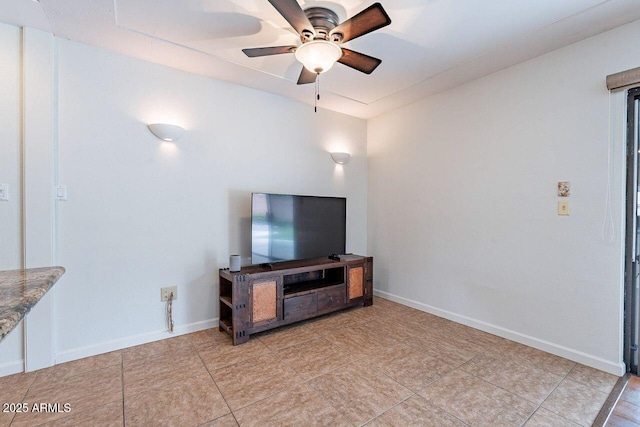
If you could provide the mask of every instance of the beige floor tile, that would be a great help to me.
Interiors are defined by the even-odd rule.
[[[235,412],[236,419],[241,427],[250,426],[260,427],[265,426],[343,426],[347,427],[352,425],[325,400],[320,397],[312,388],[305,384],[301,384],[292,388],[246,407]]]
[[[70,415],[101,407],[113,401],[122,400],[122,383],[121,366],[114,365],[106,368],[95,370],[64,379],[54,383],[48,389],[44,385],[37,389],[30,389],[26,396],[24,401],[30,404],[39,403],[60,404],[60,412],[34,412],[17,414],[13,421],[12,426],[30,426],[37,425]],[[69,404],[71,412],[64,412],[61,407],[65,404]]]
[[[443,410],[430,403],[420,396],[413,396],[392,408],[365,425],[368,427],[464,427],[463,423],[447,413]]]
[[[402,319],[389,320],[388,318],[379,318],[369,321],[362,326],[364,326],[375,330],[379,333],[387,335],[398,342],[402,342],[413,339],[417,333],[405,324]]]
[[[141,362],[146,359],[151,359],[167,357],[175,354],[186,347],[191,348],[192,344],[188,334],[176,337],[153,342],[137,346],[122,350],[123,362],[125,366],[134,363]]]
[[[424,426],[518,426],[525,422],[527,426],[572,427],[591,424],[617,377],[529,347],[375,296],[373,307],[358,307],[253,336],[247,343],[233,347],[230,335],[214,328],[59,365],[33,373],[21,374],[0,378],[0,402],[53,403],[70,403],[72,412],[16,414],[13,426],[123,426],[126,418],[127,425],[234,427],[241,425],[315,425]],[[10,424],[14,414],[0,413],[0,426]]]
[[[123,417],[122,399],[105,405],[101,407],[83,412],[75,413],[71,412],[71,415],[59,419],[45,424],[41,427],[82,427],[89,426],[112,427],[124,426]]]
[[[468,331],[469,328],[463,325],[458,325],[465,329],[453,329],[449,326],[448,326],[434,330],[433,332],[440,340],[445,341],[449,344],[460,349],[466,354],[476,355],[485,351],[489,345],[493,345],[487,340],[481,339],[477,340],[473,338],[473,334]]]
[[[348,322],[359,323],[365,323],[373,321],[378,319],[382,317],[388,318],[388,311],[382,307],[374,304],[370,306],[365,307],[361,307],[361,306],[347,310],[343,312],[344,316],[343,316]]]
[[[608,397],[608,394],[587,386],[568,379],[565,379],[544,402],[542,407],[570,420],[585,426],[590,426],[597,416],[600,409]]]
[[[458,323],[450,321],[444,324],[441,330],[446,333],[472,341],[476,342],[484,347],[495,344],[503,340],[501,338],[492,334]]]
[[[393,347],[383,349],[365,358],[363,365],[370,366],[384,373],[392,379],[415,392],[420,390],[456,368],[456,365],[433,357],[405,343],[401,343]]]
[[[258,339],[252,338],[246,343],[239,345],[233,345],[230,336],[226,342],[218,342],[208,345],[200,345],[198,353],[209,371],[215,370],[250,359],[264,355],[271,354],[271,351],[265,346],[263,342]]]
[[[351,354],[353,358],[360,358],[366,356],[382,349],[396,345],[400,342],[394,337],[389,334],[368,327],[364,325],[352,323],[330,334],[324,334],[325,338],[333,344],[342,348]]]
[[[518,343],[504,339],[500,339],[500,341],[493,345],[486,350],[502,354],[509,354],[515,360],[524,365],[533,365],[539,368],[563,377],[567,375],[572,368],[577,364],[567,359]]]
[[[580,425],[558,415],[543,408],[539,408],[528,421],[523,425],[526,427],[579,427]]]
[[[267,354],[216,370],[210,372],[231,410],[235,411],[250,404],[292,387],[301,381],[300,376],[292,369],[282,362],[273,354]]]
[[[238,423],[237,423],[235,418],[234,418],[233,414],[229,414],[218,418],[214,420],[201,425],[200,427],[238,427]]]
[[[423,316],[415,315],[408,315],[393,319],[394,321],[407,332],[411,334],[411,339],[418,336],[426,335],[428,336],[437,334],[442,329],[442,323],[439,321],[434,321]]]
[[[187,379],[142,393],[127,399],[125,403],[125,420],[127,426],[191,425],[196,426],[208,421],[215,419],[230,412],[228,407],[218,389],[208,373]]]
[[[467,424],[477,426],[485,426],[522,425],[536,409],[536,405],[489,383],[468,373],[456,370],[418,393],[426,399]]]
[[[431,332],[425,332],[414,337],[415,339],[405,342],[419,351],[422,351],[429,356],[437,358],[457,367],[473,358],[478,353],[458,347],[445,338],[440,335],[435,331]]]
[[[21,373],[7,376],[0,378],[0,398],[4,402],[15,402],[18,397],[20,402],[35,379],[37,372],[30,372],[28,373]]]
[[[360,425],[381,414],[403,400],[412,395],[411,391],[383,374],[369,369],[360,363],[356,363],[311,380],[308,384],[316,390],[322,398],[326,400],[344,416],[352,424]]]
[[[137,358],[130,362],[125,361],[123,370],[124,388],[125,397],[129,397],[148,390],[172,384],[184,379],[207,373],[207,371],[202,361],[193,347],[190,345],[187,347],[183,347],[170,353],[170,357],[160,358]]]
[[[209,329],[190,334],[188,336],[194,346],[198,351],[204,348],[216,345],[227,345],[232,344],[232,339],[230,335],[223,331],[220,331],[216,328]]]
[[[320,337],[276,352],[275,353],[277,358],[297,372],[304,381],[324,374],[346,365],[354,361],[353,356],[343,349],[330,343],[326,338]]]
[[[501,354],[490,352],[486,352],[475,357],[461,367],[461,369],[510,392],[539,405],[543,402],[562,380],[563,377],[538,368],[534,365],[524,365],[517,362],[507,354]]]
[[[599,390],[605,393],[609,394],[620,377],[589,367],[580,364],[576,364],[567,377],[569,379]]]
[[[303,323],[299,323],[290,326],[286,326],[251,336],[262,342],[270,350],[274,351],[293,346],[319,337],[320,335],[314,332]]]
[[[305,322],[310,331],[324,336],[333,334],[343,328],[349,327],[349,325],[354,324],[355,320],[353,317],[349,316],[350,310],[345,310],[345,311],[334,313],[309,320]]]
[[[37,376],[31,388],[37,388],[48,387],[53,383],[69,377],[109,366],[117,365],[122,366],[122,355],[121,351],[117,351],[64,363],[48,368],[37,371]]]
[[[0,412],[0,426],[9,426],[11,423],[15,415],[15,411],[14,413],[12,409],[11,411],[7,412]],[[11,402],[4,402],[7,403],[13,403]]]

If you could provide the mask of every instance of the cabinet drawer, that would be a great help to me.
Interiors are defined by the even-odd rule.
[[[317,314],[317,297],[316,293],[310,293],[308,294],[284,299],[284,316],[285,320],[305,318]]]
[[[346,285],[340,285],[322,289],[318,291],[318,299],[317,304],[319,313],[325,313],[323,312],[333,311],[340,308],[345,304],[346,292]]]

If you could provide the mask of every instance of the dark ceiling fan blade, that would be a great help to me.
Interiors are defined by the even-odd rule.
[[[391,24],[391,20],[380,3],[376,3],[334,28],[330,34],[333,35],[338,33],[342,35],[341,42],[346,42],[353,39]]]
[[[360,53],[344,48],[342,48],[343,56],[337,61],[352,68],[367,74],[371,74],[377,67],[377,66],[381,64],[382,60]]]
[[[302,36],[304,32],[310,33],[312,39],[315,35],[315,31],[305,13],[296,0],[269,0],[269,1],[295,30]]]
[[[298,85],[305,84],[313,83],[316,81],[317,75],[317,74],[308,70],[304,67],[302,67],[302,69],[301,73],[297,82]]]
[[[248,57],[258,57],[272,55],[281,54],[292,53],[296,50],[296,46],[279,46],[275,47],[269,47],[253,48],[241,49]]]

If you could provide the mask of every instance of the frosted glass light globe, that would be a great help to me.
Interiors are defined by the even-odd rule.
[[[314,40],[301,45],[295,52],[295,56],[298,61],[302,63],[305,68],[310,71],[316,73],[324,73],[331,69],[334,64],[342,57],[342,49],[334,43],[324,40]]]

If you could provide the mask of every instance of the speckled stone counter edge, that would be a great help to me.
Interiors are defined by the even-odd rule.
[[[65,271],[64,267],[57,266],[55,267],[48,267],[18,270],[0,271],[0,340],[10,333],[24,317],[42,298],[46,293],[58,280],[63,275]]]

